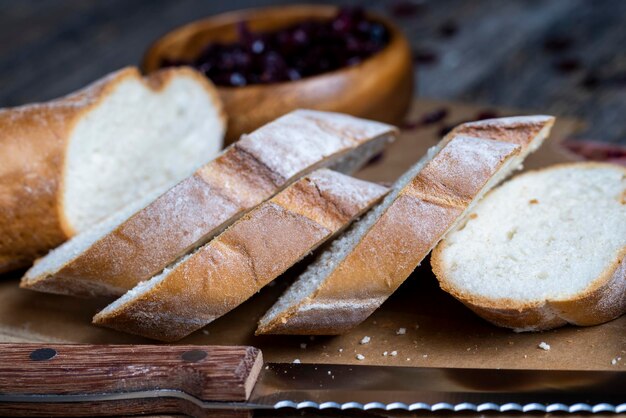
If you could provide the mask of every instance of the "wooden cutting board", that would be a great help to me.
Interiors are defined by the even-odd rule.
[[[306,337],[269,336],[257,337],[253,335],[257,320],[271,305],[302,266],[297,266],[242,306],[203,329],[182,340],[180,344],[252,345],[262,349],[267,362],[290,362],[297,358],[303,362],[452,367],[566,369],[626,370],[626,316],[600,326],[583,328],[567,327],[543,333],[519,334],[493,326],[476,316],[461,304],[440,290],[426,260],[397,292],[375,314],[353,331],[343,336],[310,338]],[[90,322],[93,315],[107,304],[108,300],[84,300],[68,297],[42,294],[18,289],[18,274],[0,281],[0,342],[137,343],[152,343],[146,339],[92,326]],[[370,180],[391,182],[423,155],[426,149],[437,142],[442,127],[473,119],[484,107],[419,99],[415,104],[409,120],[417,120],[424,114],[443,108],[448,109],[448,115],[442,122],[404,131],[400,139],[385,152],[382,158],[362,170],[357,176]],[[568,136],[580,127],[580,123],[570,119],[559,119],[548,143],[527,160],[526,167],[535,168],[565,161],[569,158],[558,150],[558,140]],[[551,346],[548,352],[537,347],[543,341]],[[368,344],[359,344],[365,336],[371,337]],[[364,354],[365,360],[356,360],[356,354]],[[513,114],[504,110],[498,110],[499,115]],[[401,328],[406,330],[405,334],[397,333]]]

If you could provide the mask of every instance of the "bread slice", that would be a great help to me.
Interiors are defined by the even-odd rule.
[[[524,155],[538,146],[548,134],[553,122],[552,117],[530,117],[499,119],[463,125],[456,129],[397,181],[384,201],[333,243],[315,260],[259,322],[257,334],[337,334],[347,331],[364,320],[393,293],[444,235],[458,223],[477,200],[488,190],[519,166]],[[468,133],[482,138],[466,136]]]
[[[393,126],[334,113],[304,110],[298,110],[280,118],[243,137],[220,155],[142,209],[131,208],[125,213],[117,215],[87,234],[69,241],[39,261],[23,278],[22,287],[46,292],[84,296],[119,296],[143,280],[147,280],[190,251],[205,243],[244,213],[276,193],[295,180],[319,167],[330,166],[349,172],[360,166],[398,134]]]
[[[175,341],[206,325],[251,297],[263,287],[348,224],[383,197],[387,191],[385,187],[346,176],[323,168],[305,177],[253,210],[207,244],[155,277],[139,285],[95,316],[93,323],[164,341]]]
[[[492,323],[519,331],[534,331],[550,329],[567,324],[593,325],[608,321],[626,313],[626,167],[597,163],[575,163],[556,166],[518,176],[493,191],[473,209],[472,216],[461,229],[450,234],[433,251],[431,263],[442,288],[478,314]]]
[[[143,78],[136,68],[124,68],[73,94],[50,102],[0,110],[0,241],[0,273],[25,266],[52,248],[137,199],[166,190],[217,155],[222,146],[226,122],[221,103],[214,87],[203,75],[189,68],[166,69]]]

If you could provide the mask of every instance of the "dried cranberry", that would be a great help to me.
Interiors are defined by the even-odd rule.
[[[414,1],[400,0],[392,3],[391,8],[391,13],[396,17],[401,18],[405,18],[414,16],[420,14],[424,11],[424,5],[420,3]]]
[[[443,37],[448,38],[452,37],[457,34],[457,33],[459,29],[458,24],[454,21],[450,20],[441,24],[438,29],[439,34]]]
[[[187,61],[164,60],[160,66],[193,65],[218,85],[235,86],[262,83],[272,83],[299,79],[344,67],[358,64],[387,45],[390,38],[388,29],[380,23],[369,20],[361,8],[342,8],[333,19],[325,20],[310,19],[273,32],[253,33],[245,22],[239,22],[236,26],[239,41],[227,44],[214,42],[208,45],[194,60]]]
[[[448,110],[445,108],[441,108],[424,114],[418,121],[414,122],[408,121],[403,123],[402,128],[407,130],[416,129],[416,128],[437,123],[445,119],[448,114]]]
[[[421,123],[425,125],[433,124],[439,122],[443,120],[447,117],[449,111],[445,108],[441,108],[434,111],[425,114],[421,119]]]
[[[573,39],[567,36],[561,35],[556,35],[546,39],[544,42],[544,47],[547,51],[552,52],[558,52],[566,50],[570,48],[573,43]]]
[[[493,119],[499,117],[498,112],[492,110],[486,109],[488,110],[483,110],[477,113],[475,117],[475,120],[480,120]]]
[[[599,75],[594,72],[588,72],[583,78],[580,83],[584,88],[589,89],[593,89],[597,87],[601,84],[602,80]]]
[[[581,68],[582,66],[581,62],[577,58],[569,57],[558,60],[555,64],[555,68],[563,73],[568,73],[573,72]]]
[[[429,49],[421,48],[413,51],[413,62],[420,64],[432,64],[438,62],[438,56],[436,52]]]

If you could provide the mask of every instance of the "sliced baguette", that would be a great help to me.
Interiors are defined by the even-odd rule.
[[[384,302],[409,275],[444,235],[458,223],[472,206],[487,191],[520,165],[524,156],[531,150],[537,148],[549,132],[554,120],[550,117],[538,116],[494,120],[462,125],[456,129],[397,181],[384,201],[333,243],[315,260],[259,322],[257,334],[340,334],[359,324]],[[465,136],[470,134],[481,138]]]
[[[73,94],[50,102],[0,110],[0,256],[0,273],[31,264],[33,260],[77,233],[81,232],[137,199],[166,190],[216,156],[221,148],[226,122],[221,103],[214,87],[203,75],[189,68],[166,69],[143,78],[136,68],[124,68]]]
[[[519,331],[540,331],[568,324],[593,325],[608,321],[626,313],[626,168],[615,165],[595,163],[577,163],[556,166],[518,176],[493,191],[473,209],[473,215],[462,228],[448,235],[433,251],[431,263],[442,288],[478,314],[492,323]]]
[[[244,213],[281,190],[293,181],[319,167],[332,166],[342,171],[352,172],[397,135],[397,130],[393,126],[334,113],[304,110],[298,110],[284,116],[246,136],[226,150],[217,158],[140,210],[134,207],[111,218],[97,228],[68,242],[41,259],[22,279],[21,287],[47,292],[83,296],[120,296],[141,281],[149,279],[190,251],[205,243]]]
[[[139,285],[95,316],[93,323],[164,341],[175,341],[204,326],[242,303],[325,241],[382,198],[387,191],[385,187],[352,178],[323,168],[307,176],[247,214],[210,242],[157,276]]]

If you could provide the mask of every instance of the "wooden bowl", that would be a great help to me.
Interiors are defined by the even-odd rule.
[[[227,137],[228,143],[238,139],[241,134],[250,132],[262,125],[294,109],[305,108],[341,112],[394,124],[401,123],[411,103],[413,88],[413,72],[410,48],[406,39],[396,26],[382,17],[369,14],[370,18],[384,24],[390,32],[390,43],[386,48],[359,64],[295,81],[234,87],[218,87],[229,119]],[[252,31],[272,31],[310,18],[332,18],[338,11],[337,7],[322,5],[296,5],[244,10],[227,13],[193,22],[173,30],[156,41],[146,52],[143,62],[143,71],[150,72],[158,69],[163,59],[193,59],[210,41],[229,42],[237,39],[236,22],[247,21]]]

